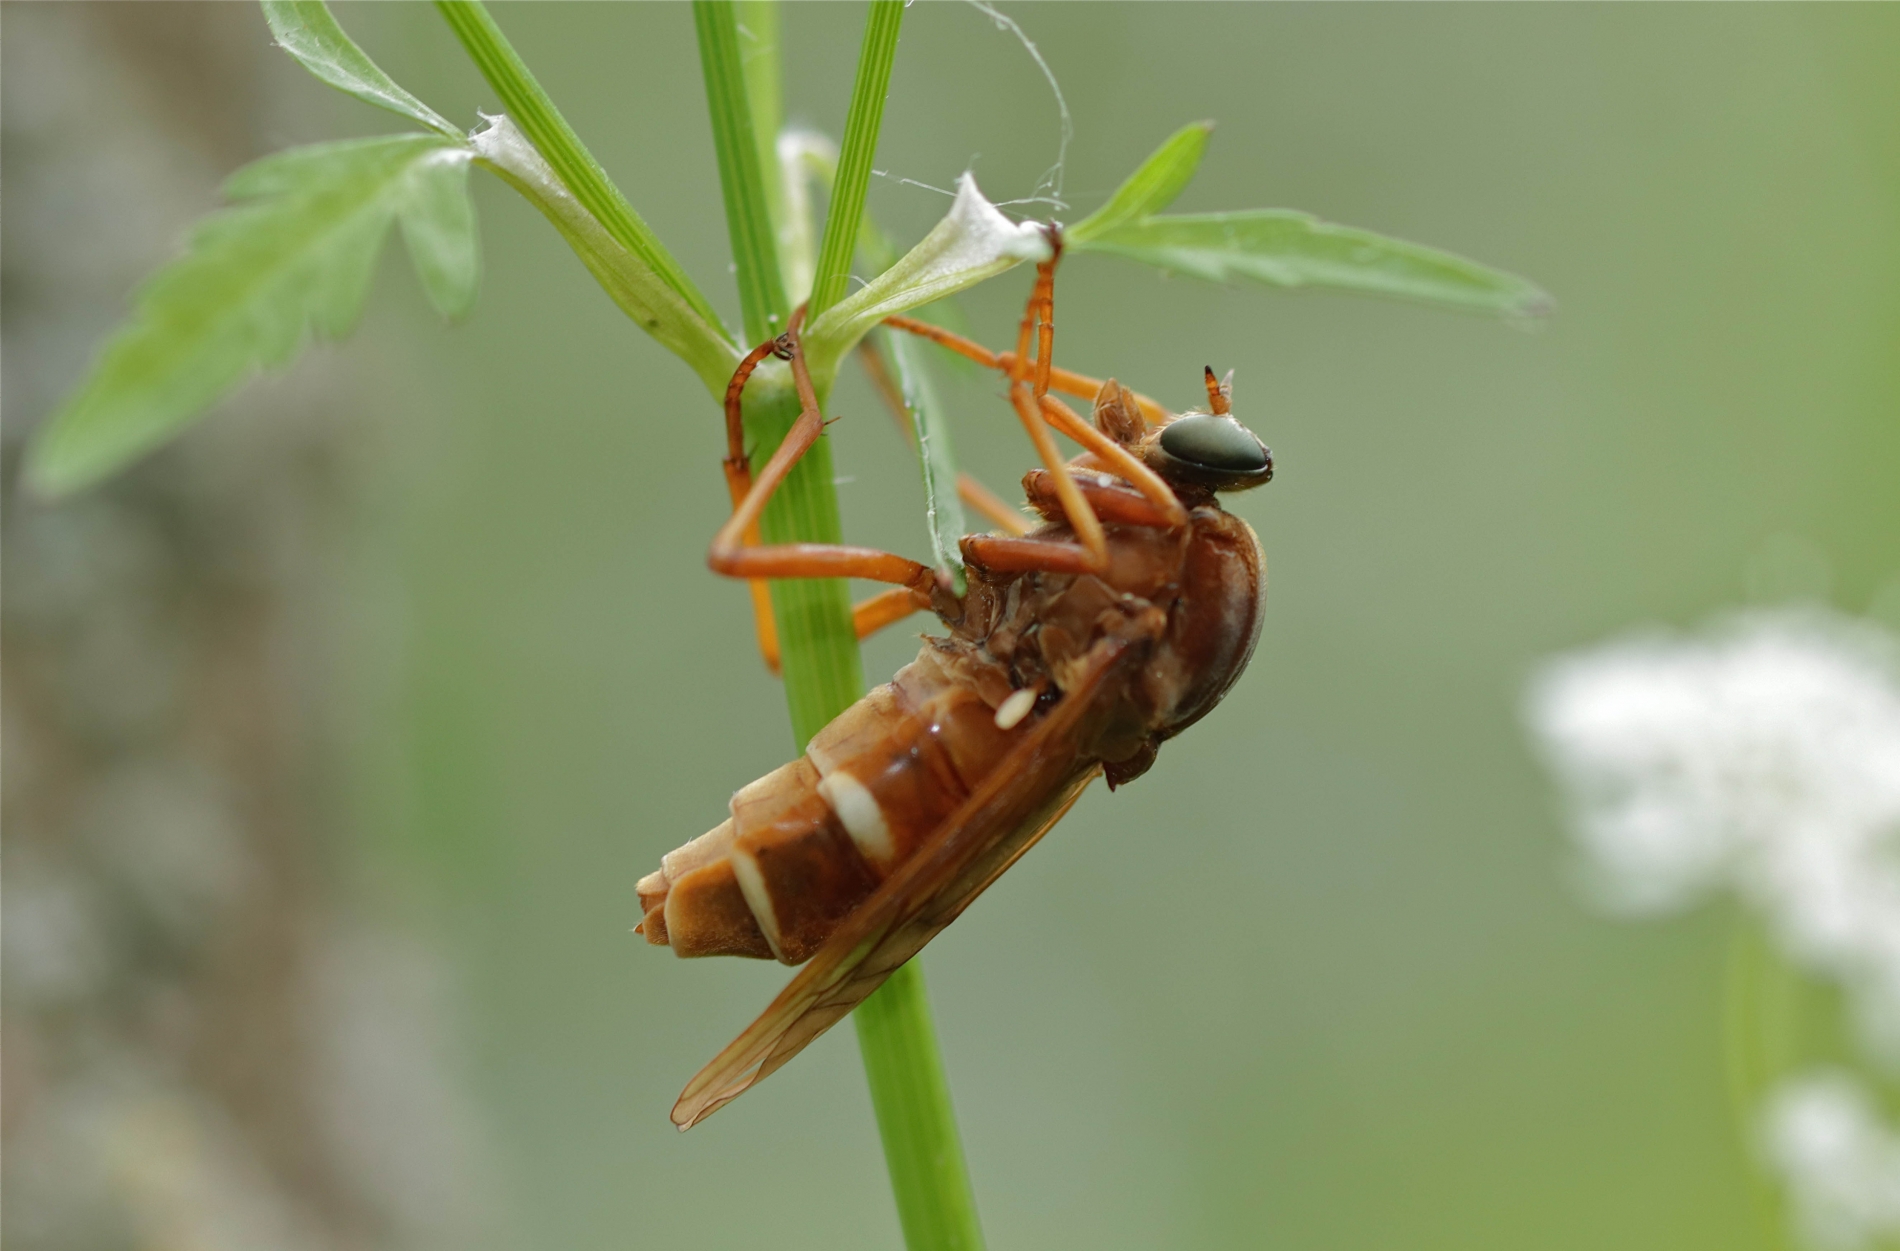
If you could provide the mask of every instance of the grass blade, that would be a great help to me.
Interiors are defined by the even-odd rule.
[[[888,363],[899,401],[910,421],[913,446],[917,453],[925,493],[927,525],[931,538],[935,567],[948,573],[958,594],[965,590],[965,575],[960,556],[960,539],[969,531],[957,491],[958,470],[946,415],[927,367],[928,343],[912,335],[885,328],[876,335],[882,360]]]
[[[904,0],[872,0],[868,11],[858,67],[828,213],[814,278],[808,317],[813,322],[845,296],[891,74],[904,8]]]
[[[758,344],[779,334],[786,327],[789,311],[777,256],[771,204],[777,169],[763,162],[753,117],[753,89],[743,68],[735,5],[729,0],[695,0],[693,11],[731,245],[735,262],[747,345]]]
[[[788,217],[783,179],[775,175],[779,161],[776,142],[783,124],[783,96],[780,45],[780,0],[736,0],[735,17],[740,62],[751,112],[754,143],[763,176],[769,220],[778,228]],[[774,239],[779,245],[780,283],[793,307],[805,297],[789,280],[790,274],[781,236]]]
[[[262,0],[263,11],[277,44],[322,81],[364,101],[415,120],[450,138],[462,140],[463,132],[387,76],[341,28],[323,0]]]
[[[707,325],[724,331],[723,323],[708,301],[610,179],[543,90],[479,0],[438,0],[438,9],[517,124],[575,198],[619,244],[665,281]]]
[[[171,437],[252,372],[290,360],[312,336],[340,338],[355,324],[383,241],[394,219],[415,217],[427,239],[417,262],[434,297],[458,308],[472,291],[473,237],[455,238],[457,229],[473,230],[473,214],[445,205],[445,199],[465,193],[465,181],[449,171],[474,156],[466,146],[437,136],[412,134],[310,146],[280,153],[240,170],[226,185],[229,198],[242,202],[199,223],[184,255],[151,277],[136,299],[133,316],[104,347],[88,376],[42,429],[31,448],[26,472],[35,489],[54,496],[90,484]]]

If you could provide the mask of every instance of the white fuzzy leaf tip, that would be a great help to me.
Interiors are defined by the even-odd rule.
[[[1053,253],[1042,224],[1012,221],[983,196],[970,173],[959,177],[957,194],[951,208],[928,235],[886,271],[818,317],[806,332],[806,348],[815,374],[828,374],[838,359],[883,319],[932,302],[1002,273],[1023,261],[1047,261]]]

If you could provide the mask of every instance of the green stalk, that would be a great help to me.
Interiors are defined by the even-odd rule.
[[[904,9],[904,0],[872,0],[867,18],[856,77],[815,275],[808,319],[813,320],[847,294],[852,259],[874,157]]]
[[[900,1221],[909,1251],[976,1251],[982,1238],[918,961],[912,960],[854,1012]],[[753,7],[746,9],[748,41],[742,44],[733,0],[695,0],[695,18],[748,337],[757,344],[784,325],[785,296],[776,254],[773,210],[784,206],[767,181],[779,178],[776,161],[767,162],[757,119],[779,116],[776,70],[747,62],[776,54],[776,24],[756,20]],[[860,696],[864,683],[843,582],[832,580],[781,580],[772,584],[788,704],[800,747]],[[902,0],[872,0],[813,297],[813,315],[821,309],[819,289],[844,294],[902,16]],[[761,521],[766,542],[840,542],[841,537],[828,441],[821,438],[782,485]],[[781,442],[798,409],[781,372],[760,371],[747,393],[746,424],[758,462]]]
[[[748,342],[756,344],[774,336],[785,326],[789,313],[778,266],[765,179],[732,0],[695,0],[694,15]],[[863,675],[845,581],[838,579],[791,579],[772,582],[772,597],[781,650],[782,671],[795,737],[800,748],[863,692]],[[821,437],[781,484],[761,517],[761,534],[766,543],[842,543],[829,439]],[[800,412],[788,373],[782,366],[758,371],[746,392],[745,419],[756,470],[778,446]]]
[[[660,275],[711,327],[723,327],[723,323],[706,298],[606,174],[520,58],[479,0],[437,0],[437,8],[502,102],[507,113],[539,151],[574,196],[620,244]]]
[[[776,183],[776,164],[765,165],[754,121],[754,94],[742,61],[736,6],[731,0],[695,0],[693,10],[732,251],[735,258],[743,322],[748,345],[759,344],[783,331],[790,312],[777,260],[772,213],[772,183]],[[763,91],[772,89],[756,71],[750,76]]]
[[[785,211],[783,179],[778,175],[777,138],[783,122],[779,0],[737,0],[735,15],[741,63],[751,110],[751,122],[772,223],[783,221]],[[788,296],[795,299],[799,293],[787,291]]]
[[[984,1241],[958,1135],[954,1109],[935,1034],[920,962],[913,957],[852,1014],[908,1251],[981,1251]]]

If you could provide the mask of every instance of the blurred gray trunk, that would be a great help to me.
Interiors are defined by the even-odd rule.
[[[470,1118],[445,1070],[440,967],[423,948],[349,906],[354,862],[334,729],[348,720],[334,595],[351,478],[339,421],[351,379],[336,363],[234,400],[200,430],[107,485],[52,507],[16,489],[23,438],[73,383],[140,278],[173,253],[190,222],[215,205],[219,180],[281,139],[284,105],[266,85],[289,76],[254,5],[7,5],[4,53],[4,677],[4,1123],[7,1242],[11,1249],[367,1247],[470,1244]]]

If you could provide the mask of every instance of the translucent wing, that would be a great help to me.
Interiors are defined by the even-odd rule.
[[[930,837],[925,845],[852,914],[755,1022],[688,1083],[671,1113],[681,1130],[692,1126],[780,1067],[859,1004],[938,933],[1060,819],[1099,770],[1082,758],[1080,728],[1128,654],[1127,644],[1108,639],[1098,644],[1088,669],[1018,747]]]

